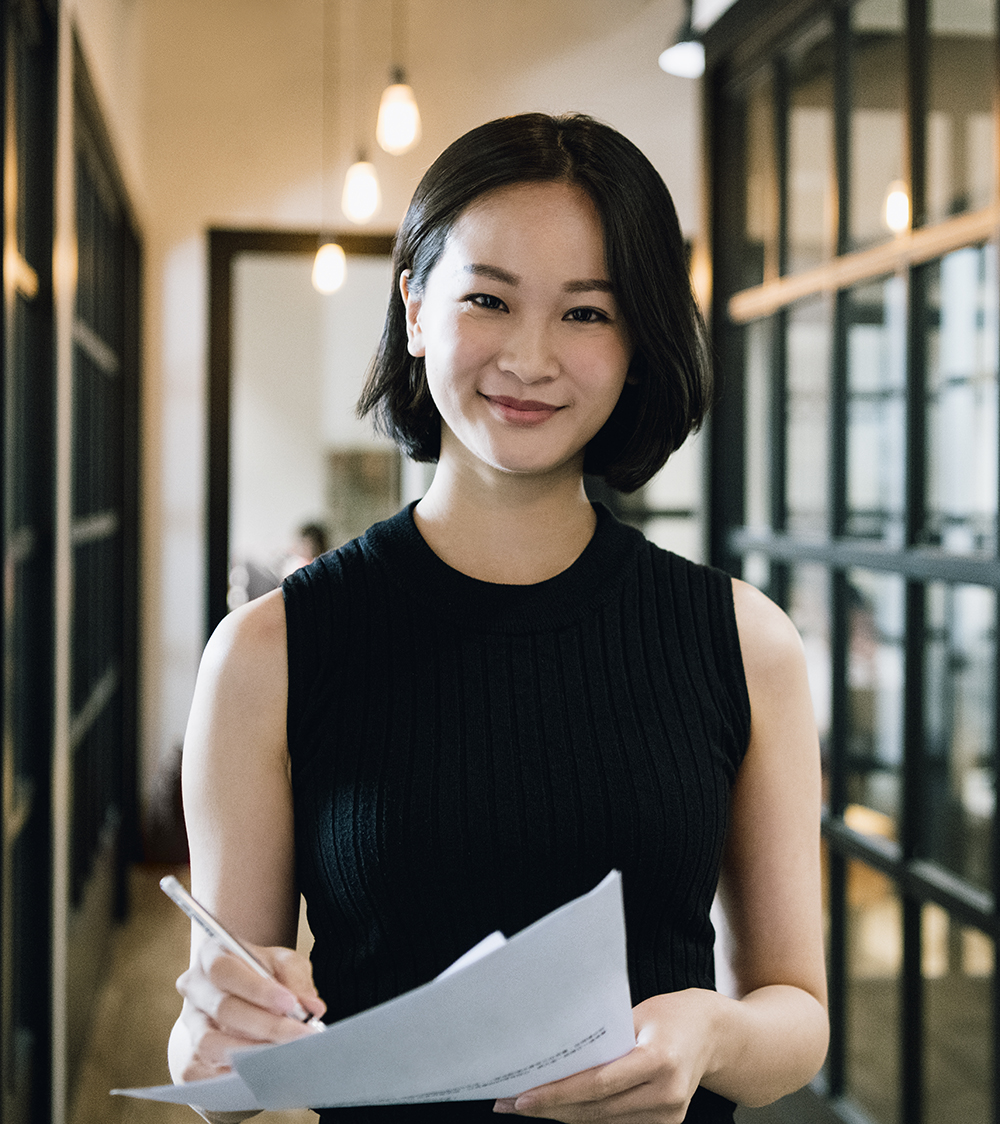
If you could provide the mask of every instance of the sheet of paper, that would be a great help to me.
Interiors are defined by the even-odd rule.
[[[170,1103],[190,1105],[215,1111],[243,1111],[258,1110],[262,1107],[240,1076],[233,1073],[214,1078],[182,1084],[176,1084],[128,1089],[111,1089],[111,1094]]]
[[[620,874],[612,872],[592,892],[572,901],[481,956],[404,995],[328,1027],[326,1032],[290,1043],[243,1052],[234,1058],[235,1075],[190,1085],[119,1091],[134,1096],[192,1104],[219,1109],[255,1107],[274,1109],[510,1097],[526,1089],[617,1058],[632,1049],[634,1039],[627,971]],[[252,1107],[243,1102],[247,1091],[255,1099]],[[228,1095],[242,1103],[221,1103]]]

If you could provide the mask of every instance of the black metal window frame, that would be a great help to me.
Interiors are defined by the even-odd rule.
[[[725,386],[708,435],[709,560],[738,576],[751,553],[769,561],[771,596],[782,605],[787,601],[789,568],[803,563],[820,565],[829,575],[831,725],[829,732],[829,800],[822,827],[829,854],[829,959],[832,1041],[824,1076],[816,1087],[837,1119],[858,1119],[845,1100],[847,959],[845,890],[848,864],[856,860],[890,878],[902,903],[903,940],[898,1020],[899,1120],[914,1124],[926,1118],[921,913],[926,902],[941,906],[952,918],[997,940],[1000,935],[1000,846],[994,813],[992,832],[992,886],[987,890],[971,884],[922,854],[922,819],[926,809],[925,688],[926,587],[928,583],[981,586],[1000,593],[1000,558],[996,550],[961,556],[924,544],[926,455],[924,305],[928,265],[955,249],[996,240],[1000,217],[997,205],[926,227],[928,67],[928,0],[905,0],[905,155],[912,208],[912,234],[896,244],[851,254],[847,242],[850,0],[739,0],[706,35],[705,127],[713,271],[712,334]],[[777,90],[778,148],[782,143],[782,53],[797,33],[819,18],[829,20],[833,38],[833,145],[838,205],[834,257],[827,267],[799,277],[787,273],[781,249],[777,276],[746,290],[737,251],[743,238],[743,214],[732,202],[732,186],[744,173],[746,136],[730,111],[733,96],[760,68],[769,67]],[[903,277],[907,293],[904,541],[897,547],[845,534],[847,482],[847,333],[849,286],[889,275]],[[852,830],[843,819],[847,801],[847,574],[853,567],[899,576],[905,589],[902,797],[897,842]],[[798,300],[820,293],[831,303],[828,499],[826,535],[812,540],[787,530],[784,368],[785,317]],[[747,528],[744,495],[746,389],[744,381],[744,325],[767,315],[773,318],[772,369],[778,371],[769,408],[773,441],[770,458],[770,531]],[[1000,996],[994,952],[991,1120],[1000,1121]],[[777,228],[781,248],[787,240],[786,154],[779,151]],[[993,770],[1000,759],[1000,659],[994,659]],[[994,115],[1000,98],[996,87],[1000,64],[993,73]]]
[[[0,892],[0,1116],[15,1123],[47,1119],[51,1071],[48,984],[50,976],[51,787],[54,486],[53,473],[55,373],[51,251],[54,227],[55,89],[51,81],[56,55],[56,31],[51,12],[40,3],[25,2],[2,9],[3,77],[0,93],[5,140],[2,192],[4,205],[3,303],[0,307],[3,345],[0,351],[0,431],[3,435],[0,541],[4,564],[4,611],[0,620],[4,670],[0,690],[3,723]]]
[[[70,573],[68,718],[69,787],[68,802],[68,954],[70,986],[67,996],[66,1069],[72,1088],[97,992],[106,967],[105,942],[115,921],[128,915],[128,865],[141,857],[137,792],[138,724],[138,632],[140,483],[141,242],[79,42],[74,39],[73,52],[76,269],[72,327],[72,374],[68,542]]]

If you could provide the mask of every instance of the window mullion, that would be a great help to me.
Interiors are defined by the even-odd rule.
[[[903,793],[901,823],[901,842],[904,861],[922,856],[924,848],[924,684],[925,586],[913,580],[906,582],[904,660]],[[908,269],[906,385],[906,431],[904,536],[909,548],[921,542],[925,526],[926,444],[925,268],[913,265]],[[925,1019],[922,962],[922,902],[902,888],[903,944],[900,1053],[901,1119],[918,1122],[925,1117]],[[909,181],[912,223],[915,228],[923,224],[926,214],[927,0],[907,0],[906,174]]]

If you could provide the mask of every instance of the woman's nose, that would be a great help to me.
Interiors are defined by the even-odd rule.
[[[499,364],[501,369],[516,376],[522,383],[529,384],[554,378],[559,369],[559,364],[548,329],[544,324],[526,322],[519,325],[508,334],[499,357]]]

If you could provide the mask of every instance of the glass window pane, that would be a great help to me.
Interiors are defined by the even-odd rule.
[[[829,364],[831,344],[831,304],[825,297],[800,302],[790,307],[787,314],[787,460],[785,493],[787,508],[787,527],[789,531],[815,538],[824,536],[828,526],[827,501],[829,399]]]
[[[639,528],[648,539],[656,545],[693,561],[702,561],[704,556],[703,537],[703,529],[699,520],[693,517],[677,517],[655,516],[644,520],[637,520]]]
[[[937,222],[951,215],[988,206],[993,201],[997,174],[996,132],[993,117],[993,91],[996,67],[996,29],[994,0],[931,0],[929,7],[930,36],[929,49],[927,147],[927,199],[928,221]]]
[[[942,908],[928,903],[922,910],[922,950],[924,982],[926,1102],[925,1118],[929,1121],[958,1121],[976,1124],[991,1121],[991,1068],[992,1040],[991,997],[994,966],[994,949],[992,940],[979,931],[958,924]]]
[[[849,807],[844,820],[855,830],[892,839],[896,837],[900,799],[900,768],[902,760],[904,581],[898,576],[855,569],[848,573],[848,735],[847,754]]]
[[[993,714],[995,703],[996,633],[996,593],[991,589],[975,586],[949,586],[933,582],[926,591],[925,690],[925,743],[927,778],[927,805],[925,853],[985,891],[992,889],[991,831],[995,805],[995,763],[993,751]]]
[[[905,48],[902,0],[862,0],[852,6],[852,76],[851,80],[849,238],[850,248],[859,249],[891,239],[895,235],[886,215],[886,202],[891,191],[901,187],[904,167],[904,104]]]
[[[860,537],[880,539],[897,546],[903,543],[905,443],[906,286],[903,278],[894,276],[850,290],[847,303],[848,423],[847,446],[847,534]]]
[[[793,44],[786,55],[788,84],[788,226],[787,269],[791,272],[813,267],[830,258],[835,250],[836,210],[836,186],[834,169],[832,93],[833,52],[830,24],[824,20],[814,25]]]
[[[927,521],[924,540],[958,553],[995,550],[998,466],[997,457],[998,431],[997,358],[1000,353],[1000,300],[996,245],[960,249],[928,267],[927,282]]]
[[[773,371],[772,340],[774,325],[773,320],[761,320],[749,324],[745,330],[745,374],[746,384],[745,407],[746,429],[745,458],[745,502],[746,524],[750,529],[758,531],[771,528],[772,523],[771,500],[771,455],[772,449],[770,421]]]
[[[701,436],[695,433],[670,458],[667,464],[640,490],[630,495],[618,494],[621,517],[643,531],[647,538],[662,547],[699,562],[704,559],[703,526],[699,513],[702,508],[703,449]]]
[[[750,550],[743,558],[743,570],[742,579],[748,583],[763,591],[767,591],[770,585],[772,569],[770,560],[765,553]]]
[[[751,286],[778,275],[778,203],[779,199],[775,139],[776,120],[772,78],[769,70],[760,73],[751,81],[746,106],[746,222],[745,245],[746,257],[744,285]]]
[[[899,1080],[898,1045],[900,973],[902,958],[902,922],[900,902],[886,876],[858,861],[850,860],[847,873],[848,939],[848,975],[846,1023],[847,1051],[847,1093],[876,1124],[898,1124]]]

